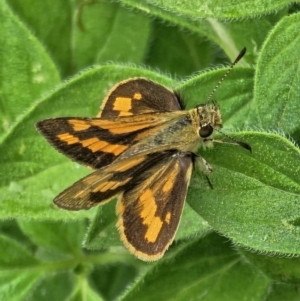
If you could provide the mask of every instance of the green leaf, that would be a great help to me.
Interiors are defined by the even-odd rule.
[[[255,80],[255,100],[257,109],[258,117],[264,129],[275,130],[280,130],[286,133],[291,133],[299,128],[299,100],[300,86],[299,63],[296,58],[300,56],[299,43],[300,43],[299,30],[300,14],[298,13],[284,18],[277,24],[270,34],[263,47],[257,65],[257,70]]]
[[[24,247],[32,251],[36,249],[36,247],[28,238],[22,231],[19,226],[17,220],[13,219],[8,219],[10,220],[1,220],[0,223],[0,233],[5,236],[10,238],[17,242],[18,242]]]
[[[234,44],[236,48],[240,50],[244,47],[248,48],[245,57],[246,61],[251,64],[256,64],[259,53],[264,42],[270,31],[273,27],[281,18],[287,14],[287,7],[270,15],[264,16],[254,20],[253,19],[249,19],[233,22],[228,22],[216,20],[210,20],[210,24],[212,28],[212,31],[220,41],[218,44],[224,49],[231,59],[232,61],[236,58],[231,56],[231,52],[225,49],[231,49]]]
[[[24,231],[38,247],[35,251],[35,256],[25,248],[10,238],[0,235],[0,241],[1,249],[3,253],[0,260],[0,296],[1,300],[23,300],[27,298],[31,300],[77,300],[77,298],[84,300],[100,300],[96,292],[88,282],[88,275],[93,271],[89,279],[95,284],[99,281],[93,277],[104,273],[108,270],[117,277],[120,277],[118,283],[111,283],[111,286],[101,287],[98,292],[102,291],[106,294],[111,295],[118,293],[117,291],[124,290],[129,281],[134,278],[138,270],[133,266],[129,264],[135,261],[126,254],[125,256],[97,253],[87,253],[81,251],[80,244],[85,226],[83,223],[73,222],[62,224],[50,222],[23,222],[19,223]],[[120,264],[116,265],[111,271],[111,262],[124,261],[124,258],[127,263],[122,265],[124,269],[123,274],[127,271],[126,281],[122,280],[119,268]],[[44,261],[36,259],[42,255],[41,250],[47,255],[53,256],[43,257]],[[57,256],[57,252],[68,256]]]
[[[33,6],[31,0],[8,0],[15,11],[27,24],[44,45],[46,45],[63,76],[66,77],[94,64],[101,63],[108,61],[121,62],[141,63],[145,53],[149,37],[151,25],[150,19],[143,14],[138,14],[123,7],[119,4],[100,1],[54,1],[49,0],[37,1]],[[48,25],[53,23],[55,19],[55,27]],[[139,27],[138,31],[134,30]]]
[[[31,301],[42,301],[57,300],[61,301],[68,300],[70,293],[75,289],[74,284],[75,284],[74,279],[74,274],[69,271],[65,272],[61,272],[56,274],[48,274],[41,279],[34,288],[30,291],[29,295]]]
[[[273,255],[258,254],[256,253],[250,252],[240,247],[239,250],[247,259],[252,264],[262,271],[268,278],[273,280],[279,283],[300,283],[300,258],[298,257],[290,258],[276,257]],[[288,298],[284,300],[289,300]]]
[[[103,63],[108,61],[121,62],[141,63],[145,54],[150,32],[150,19],[143,14],[139,14],[124,8],[119,3],[92,2],[88,3],[78,4],[78,20],[82,26],[75,26],[74,42],[76,46],[74,50],[74,63],[76,70],[80,70],[85,67],[90,66],[96,63]]]
[[[0,142],[9,131],[18,118],[23,115],[24,111],[31,107],[36,100],[46,91],[59,82],[59,76],[55,67],[45,50],[37,40],[10,10],[3,0],[0,3],[0,20],[1,29],[0,42],[1,46],[0,53],[0,64],[1,68],[0,81]]]
[[[0,234],[0,244],[2,253],[0,257],[0,299],[4,301],[9,300],[17,301],[19,300],[21,301],[34,286],[35,284],[42,275],[40,270],[36,269],[40,263],[29,251],[13,240]]]
[[[252,17],[263,14],[266,14],[272,11],[280,9],[285,6],[289,5],[291,1],[285,0],[270,1],[264,0],[257,0],[241,2],[242,1],[235,0],[217,1],[219,2],[214,1],[208,2],[204,0],[183,1],[161,0],[151,0],[146,1],[153,6],[156,6],[162,9],[173,12],[173,13],[186,16],[192,19],[199,18],[233,18]]]
[[[61,253],[72,254],[75,256],[81,256],[81,245],[83,237],[85,231],[85,227],[84,223],[76,221],[77,222],[70,222],[66,223],[45,221],[43,222],[31,221],[19,221],[20,226],[22,230],[36,245],[41,246],[46,249]]]
[[[13,240],[9,238],[2,235],[0,235],[0,242],[2,254],[2,256],[0,256],[0,271],[6,269],[21,268],[32,267],[38,265],[39,261],[28,251],[16,242]]]
[[[161,23],[161,21],[157,21],[153,23],[152,38],[152,42],[148,51],[149,55],[145,59],[145,63],[153,68],[157,68],[166,73],[170,73],[176,76],[187,76],[202,69],[209,67],[213,63],[214,53],[214,49],[212,43],[206,39],[202,38],[197,34],[193,34],[186,31],[179,27],[172,26]]]
[[[91,222],[87,231],[86,236],[84,240],[84,247],[88,249],[97,250],[106,249],[113,246],[121,246],[123,245],[120,239],[120,237],[116,227],[117,218],[116,215],[116,203],[115,198],[108,203],[102,206],[98,207],[97,213]]]
[[[256,60],[260,47],[269,31],[272,27],[281,17],[287,13],[287,8],[279,9],[266,16],[262,16],[258,19],[247,19],[243,18],[245,10],[239,9],[237,13],[242,20],[235,20],[235,22],[228,22],[218,19],[218,15],[222,12],[220,6],[214,3],[213,5],[218,12],[208,19],[206,15],[201,16],[201,13],[205,14],[203,5],[203,10],[197,12],[196,18],[180,13],[178,16],[178,10],[165,9],[152,1],[143,2],[134,0],[120,0],[120,1],[145,13],[156,16],[160,19],[184,28],[190,31],[201,35],[220,46],[232,62],[234,60],[241,49],[246,46],[249,52],[239,64],[246,66],[245,61],[254,64]],[[246,4],[249,10],[257,8],[251,6],[252,2]],[[174,51],[174,46],[168,45],[171,49],[170,54]],[[186,2],[181,2],[180,5],[190,5]],[[202,53],[203,49],[199,48],[198,53]],[[181,34],[187,36],[188,34],[184,32]],[[223,0],[222,5],[226,4]],[[239,1],[238,6],[242,5]],[[225,58],[222,58],[222,64]],[[198,7],[195,3],[194,7]],[[194,3],[190,2],[192,6]],[[169,37],[165,41],[169,40]]]
[[[123,263],[116,263],[116,264],[96,266],[92,272],[89,276],[89,279],[92,287],[101,295],[107,300],[115,300],[133,281],[137,275],[138,271],[134,266]]]
[[[174,24],[181,28],[185,28],[192,32],[202,35],[220,46],[232,60],[238,55],[239,49],[235,46],[235,42],[231,38],[229,34],[224,34],[224,29],[220,22],[214,19],[191,19],[185,16],[181,15],[179,16],[175,13],[173,11],[165,10],[160,7],[156,6],[149,2],[144,2],[132,0],[119,0],[129,6],[139,10],[144,13],[157,17],[173,25]],[[178,47],[183,48],[177,40],[176,43],[176,47],[168,45],[168,49],[172,57],[173,50]],[[188,48],[190,48],[196,41],[192,43],[184,32],[181,34],[186,41],[189,41]],[[170,37],[169,35],[164,39],[163,45],[168,44],[167,41],[168,41]],[[158,26],[156,21],[154,29],[154,35]],[[158,49],[159,53],[164,53],[162,49]],[[151,57],[147,59],[152,63],[152,59]],[[154,48],[157,41],[154,39]],[[191,52],[192,56],[195,57],[195,53]],[[203,50],[199,48],[199,54]],[[158,42],[163,39],[159,38]],[[173,63],[169,66],[172,68]],[[200,64],[197,62],[198,66]]]
[[[27,298],[31,291],[42,276],[42,273],[40,272],[28,270],[29,271],[22,271],[22,273],[18,270],[4,271],[0,269],[0,297],[2,301],[23,301]]]
[[[72,294],[66,301],[87,301],[85,300],[92,301],[101,301],[105,300],[105,299],[98,295],[91,287],[88,282],[86,278],[80,275],[77,278],[77,282],[75,288],[75,289]]]
[[[71,41],[72,31],[72,26],[75,21],[73,20],[74,11],[74,7],[70,1],[54,1],[50,0],[36,1],[34,3],[30,0],[6,0],[7,2],[15,13],[28,27],[45,47],[58,67],[60,73],[64,76],[68,75],[73,72],[72,68],[72,43],[67,41],[67,40]]]
[[[266,301],[280,301],[284,300],[293,301],[298,301],[300,297],[300,295],[299,284],[288,284],[276,283],[274,284],[273,284],[270,290],[270,292],[267,298],[266,297]]]
[[[300,254],[300,235],[299,221],[300,187],[299,183],[300,173],[300,168],[298,163],[300,159],[300,152],[298,148],[285,138],[277,135],[255,132],[243,132],[230,135],[237,139],[249,143],[253,150],[252,154],[239,147],[227,145],[216,145],[214,149],[201,153],[214,169],[210,176],[214,189],[203,189],[203,185],[197,178],[193,178],[188,195],[189,204],[215,229],[231,239],[236,243],[258,250],[266,252],[278,252],[296,254]]]
[[[74,219],[90,216],[93,211],[70,212],[63,210],[57,210],[52,204],[52,200],[59,192],[73,183],[88,172],[85,168],[78,168],[78,164],[72,163],[52,148],[35,129],[35,123],[40,120],[51,117],[60,116],[96,116],[99,110],[100,105],[109,88],[115,83],[134,76],[143,76],[159,82],[167,86],[172,86],[174,81],[162,75],[141,68],[116,65],[112,66],[108,65],[89,70],[75,77],[68,82],[62,84],[27,113],[13,129],[0,146],[1,159],[0,188],[0,218],[17,217],[30,217],[48,219]]]
[[[167,259],[164,258],[154,265],[146,274],[142,275],[139,279],[119,300],[139,300],[143,301],[150,300],[184,300],[199,299],[216,301],[220,300],[224,301],[245,300],[261,300],[268,288],[269,281],[252,267],[242,261],[238,254],[230,248],[230,244],[228,240],[215,234],[211,234],[203,238],[194,239],[185,245]]]

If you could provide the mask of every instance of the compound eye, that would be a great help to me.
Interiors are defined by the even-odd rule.
[[[213,132],[213,129],[211,125],[209,123],[208,125],[201,127],[199,131],[199,134],[201,138],[206,138],[210,136]]]

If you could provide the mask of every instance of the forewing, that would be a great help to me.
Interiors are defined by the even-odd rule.
[[[145,78],[132,78],[119,83],[112,88],[108,94],[107,98],[104,101],[99,114],[98,117],[107,118],[107,119],[122,116],[129,116],[138,114],[142,114],[154,112],[164,112],[175,111],[183,109],[181,102],[178,96],[164,87]]]
[[[161,258],[168,247],[173,241],[180,219],[184,202],[187,192],[192,170],[192,158],[193,154],[189,153],[170,152],[166,153],[165,158],[157,163],[145,173],[141,174],[135,178],[135,185],[126,189],[121,199],[119,199],[117,210],[119,216],[118,225],[119,230],[125,245],[134,255],[143,260],[148,261],[152,261]]]
[[[144,114],[146,115],[130,116],[106,120],[101,118],[60,118],[48,119],[41,121],[36,124],[37,128],[47,140],[52,145],[58,150],[76,162],[89,166],[96,169],[101,168],[110,164],[120,156],[124,152],[133,145],[140,141],[139,135],[147,136],[147,131],[166,122],[167,121],[163,114],[158,115]]]
[[[97,205],[102,204],[121,194],[127,189],[136,185],[135,179],[142,174],[147,174],[147,171],[155,164],[164,160],[166,155],[163,153],[155,153],[152,154],[137,156],[120,161],[98,170],[81,179],[62,192],[54,199],[54,203],[59,207],[69,210],[73,210],[88,209]]]

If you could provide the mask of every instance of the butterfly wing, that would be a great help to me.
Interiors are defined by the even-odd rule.
[[[123,116],[129,116],[133,115],[157,112],[166,112],[182,110],[183,106],[179,97],[174,93],[164,87],[145,78],[132,78],[119,83],[110,90],[107,97],[103,102],[100,112],[98,116],[107,119]]]
[[[132,157],[112,164],[106,167],[99,169],[76,182],[62,192],[54,199],[54,203],[59,207],[69,210],[89,209],[100,204],[103,204],[112,198],[121,194],[128,188],[135,185],[135,179],[139,174],[148,173],[149,168],[158,162],[164,161],[166,157],[166,153],[160,152],[162,153],[156,153]]]
[[[176,151],[172,152],[170,151],[161,161],[156,163],[147,171],[134,178],[135,185],[127,187],[122,197],[118,202],[117,211],[119,217],[118,226],[121,237],[125,245],[134,255],[143,260],[148,261],[152,261],[160,259],[173,240],[178,227],[192,171],[193,160],[192,159],[193,153],[181,153]]]
[[[158,132],[163,131],[163,128],[170,118],[169,114],[175,114],[178,112],[169,113],[147,114],[123,117],[113,119],[91,118],[60,118],[48,119],[41,121],[36,124],[37,128],[47,140],[52,145],[59,151],[73,160],[84,165],[89,166],[95,169],[101,168],[110,164],[115,160],[123,153],[134,145],[139,143],[141,139],[153,135]],[[149,148],[153,146],[149,144],[145,143]],[[156,151],[155,146],[152,152]]]

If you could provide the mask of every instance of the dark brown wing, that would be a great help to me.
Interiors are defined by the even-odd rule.
[[[172,92],[161,85],[144,78],[132,78],[119,83],[112,88],[108,94],[107,98],[103,102],[100,112],[98,116],[107,119],[122,116],[126,116],[156,112],[164,112],[175,111],[183,109],[179,98]]]
[[[146,172],[141,174],[134,179],[135,185],[126,189],[122,197],[118,203],[117,212],[119,216],[118,225],[122,240],[127,247],[134,255],[143,260],[148,261],[153,261],[161,258],[173,240],[178,227],[192,171],[192,154],[188,153],[184,154],[175,151],[154,165]]]

